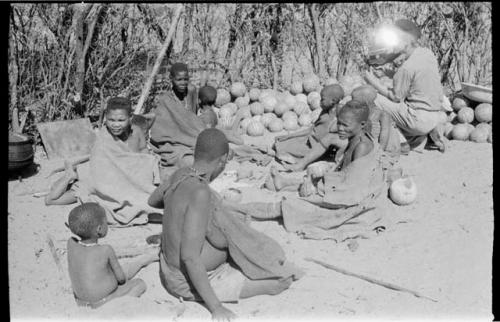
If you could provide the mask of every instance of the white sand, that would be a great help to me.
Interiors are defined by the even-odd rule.
[[[356,251],[350,251],[345,242],[303,240],[291,233],[287,233],[277,222],[254,222],[252,226],[274,237],[283,247],[288,257],[306,271],[306,275],[279,296],[261,296],[226,305],[243,319],[329,320],[358,319],[420,319],[491,320],[491,264],[493,232],[492,167],[492,145],[452,141],[445,155],[435,151],[426,151],[422,154],[414,153],[402,157],[401,164],[407,173],[412,174],[420,192],[414,204],[398,208],[398,220],[403,221],[372,239],[358,240],[359,246]],[[102,320],[115,319],[142,320],[174,320],[209,319],[211,314],[197,303],[181,303],[165,292],[158,279],[158,262],[148,266],[137,275],[148,284],[148,289],[141,299],[124,298],[113,301],[97,310],[78,308],[73,300],[66,259],[66,242],[71,234],[64,224],[72,206],[45,206],[42,198],[18,194],[46,190],[50,184],[45,178],[47,160],[41,159],[38,152],[37,162],[41,164],[42,172],[21,182],[9,181],[8,230],[10,309],[12,319]],[[161,230],[160,224],[126,228],[112,228],[101,243],[109,243],[119,252],[131,247],[144,247],[146,237]],[[437,303],[385,288],[326,269],[313,263],[304,261],[304,257],[313,257],[355,272],[367,275],[403,286],[437,299]],[[58,270],[46,241],[47,234],[53,236],[56,249],[61,261],[62,272]],[[242,188],[246,193],[244,201],[252,201],[251,188]],[[257,181],[242,180],[241,184],[255,185]],[[276,195],[270,192],[268,201],[275,199]],[[228,166],[229,171],[238,167],[233,163]]]

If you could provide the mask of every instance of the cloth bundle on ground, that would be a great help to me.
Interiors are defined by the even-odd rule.
[[[99,132],[91,152],[90,161],[77,167],[80,183],[88,188],[84,190],[79,188],[78,197],[83,201],[93,201],[99,203],[106,209],[108,222],[124,225],[131,224],[141,224],[147,222],[147,213],[156,211],[146,203],[149,197],[156,187],[153,185],[159,183],[160,178],[157,157],[150,154],[132,152],[126,143],[119,140],[115,140],[104,126]]]
[[[366,237],[376,228],[381,226],[385,227],[391,223],[390,216],[391,209],[390,202],[386,196],[387,188],[384,178],[383,167],[380,160],[380,152],[377,145],[370,153],[354,161],[341,171],[329,171],[325,174],[323,191],[320,196],[301,199],[290,198],[282,201],[282,213],[285,227],[288,231],[300,233],[304,238],[317,239],[333,239],[339,242],[349,238]]]
[[[156,149],[154,151],[160,155],[162,162],[162,166],[180,166],[179,162],[185,157],[194,155],[194,148],[198,134],[206,128],[204,123],[196,114],[178,104],[173,104],[171,99],[160,98],[154,112],[156,116],[155,122],[151,130],[151,143]],[[241,145],[236,146],[232,145],[232,149],[236,160],[242,162],[246,160],[266,164],[272,160],[272,157],[266,155],[254,148],[249,146]]]
[[[254,280],[293,277],[293,279],[300,279],[304,273],[292,263],[286,261],[284,251],[276,241],[268,236],[250,227],[244,218],[248,216],[247,211],[253,211],[225,204],[216,191],[212,190],[212,209],[206,211],[212,211],[213,216],[209,225],[218,230],[224,235],[227,241],[229,254],[232,260],[247,278]],[[160,272],[167,285],[167,289],[187,298],[197,298],[196,291],[191,287],[183,273],[170,267],[167,272]],[[164,202],[168,202],[173,191],[186,179],[192,177],[206,181],[193,172],[184,172],[176,181],[166,183],[168,187],[165,191]]]

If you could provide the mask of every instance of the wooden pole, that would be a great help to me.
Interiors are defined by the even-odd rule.
[[[159,53],[152,71],[143,89],[139,100],[134,112],[136,114],[141,114],[143,109],[144,102],[145,102],[148,96],[153,83],[155,77],[158,71],[175,32],[177,23],[184,5],[179,4],[176,10],[172,21],[170,27],[167,37]]]
[[[411,294],[417,297],[427,299],[437,303],[437,300],[430,298],[419,293],[415,291],[401,287],[397,285],[378,280],[373,278],[350,272],[346,270],[324,262],[310,258],[305,258],[306,261],[313,262],[322,266],[329,269],[333,270],[342,274],[358,278],[377,285],[382,286],[389,289],[407,293]]]

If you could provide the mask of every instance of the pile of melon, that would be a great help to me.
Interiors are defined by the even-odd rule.
[[[319,77],[313,74],[303,78],[303,81],[293,81],[287,90],[281,91],[270,89],[248,88],[241,82],[233,82],[229,89],[217,89],[216,112],[219,119],[219,124],[226,128],[231,127],[236,118],[236,113],[244,114],[238,126],[242,132],[252,136],[261,136],[268,132],[275,133],[283,131],[295,131],[302,127],[307,127],[317,120],[321,111],[320,100],[320,92],[322,88]],[[337,80],[329,78],[322,85],[336,84]]]
[[[468,140],[479,143],[483,143],[487,142],[492,143],[492,105],[488,103],[476,103],[467,99],[462,94],[454,97],[452,104],[453,111],[448,113],[447,122],[445,128],[444,135],[449,139],[466,141]]]

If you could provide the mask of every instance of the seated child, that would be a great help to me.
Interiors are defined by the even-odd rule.
[[[207,128],[212,128],[216,127],[218,122],[217,117],[213,109],[213,104],[214,106],[217,96],[217,92],[214,87],[209,86],[205,86],[199,89],[198,100],[199,108],[197,114],[201,119]]]
[[[340,139],[348,139],[348,144],[342,161],[337,169],[342,171],[347,169],[350,164],[354,161],[362,158],[374,150],[374,141],[370,134],[366,132],[366,127],[368,122],[369,110],[368,105],[352,100],[343,105],[338,114],[337,124],[338,128],[338,135]],[[301,186],[306,186],[310,188],[304,190],[313,191],[316,189],[312,187],[314,177],[307,176],[303,179],[297,178],[287,178],[279,174],[277,168],[273,167],[271,171],[270,181],[266,182],[266,187],[271,186],[271,190],[279,191],[283,189],[297,191]],[[319,189],[324,196],[325,192],[320,179],[317,183]],[[304,197],[310,193],[300,193]],[[328,171],[325,175],[327,177]]]
[[[377,91],[371,85],[364,85],[354,89],[351,94],[352,99],[366,104],[370,110],[369,121],[367,125],[367,131],[377,140],[382,150],[399,154],[401,146],[398,131],[389,113],[381,110],[376,107],[374,101],[377,95]]]
[[[341,150],[346,144],[345,140],[340,140],[337,134],[336,116],[339,103],[344,96],[344,91],[339,84],[325,86],[321,92],[321,113],[317,121],[308,129],[285,135],[276,137],[274,147],[278,159],[292,163],[292,165],[286,167],[293,171],[302,171],[311,163],[323,156],[327,150],[334,148]],[[337,152],[336,156],[337,160],[342,154]]]
[[[132,113],[132,107],[129,99],[120,97],[115,97],[108,100],[105,115],[105,125],[107,130],[115,140],[125,142],[132,152],[143,153],[149,153],[144,132],[139,126],[131,123]],[[62,178],[55,182],[45,200],[45,205],[65,205],[74,203],[78,200],[74,191],[77,187],[78,175],[75,166],[69,162],[65,161],[65,174]]]
[[[75,299],[78,305],[92,308],[96,308],[117,297],[128,296],[140,297],[146,291],[146,285],[142,279],[131,279],[142,267],[159,260],[158,251],[141,255],[124,270],[119,263],[112,247],[108,245],[98,245],[98,239],[106,236],[108,228],[104,209],[98,203],[84,203],[71,210],[68,220],[68,225],[72,233],[78,236],[80,241],[73,237],[68,240],[67,247],[69,274]]]

